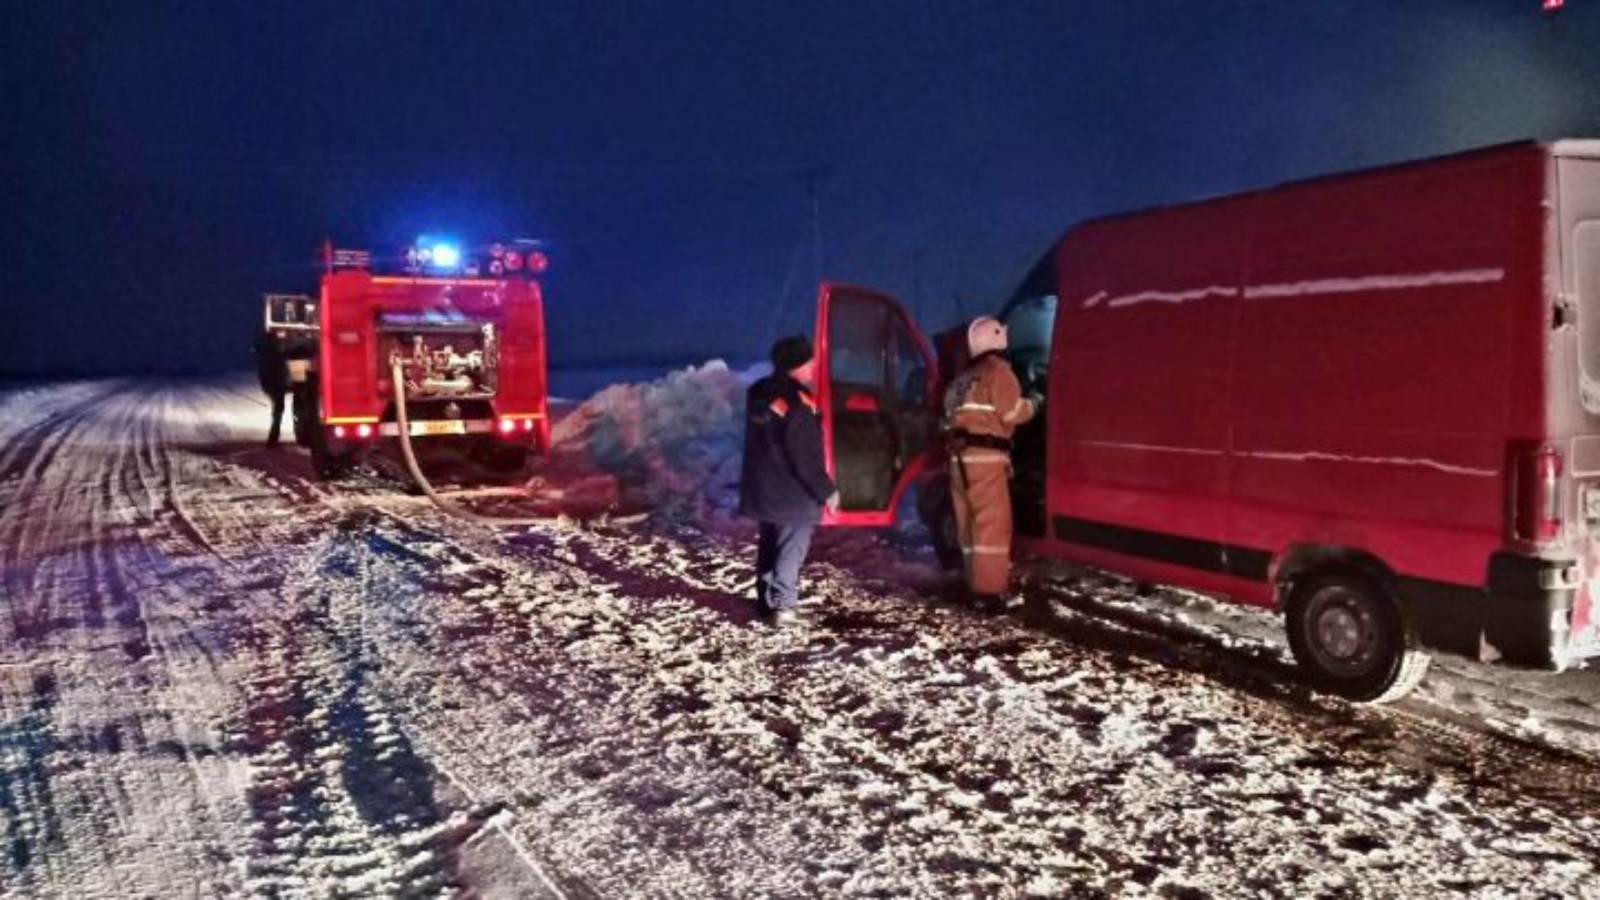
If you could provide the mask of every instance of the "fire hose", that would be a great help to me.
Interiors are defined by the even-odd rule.
[[[426,497],[445,513],[474,523],[495,526],[513,526],[538,524],[548,522],[548,518],[530,517],[503,517],[487,516],[461,506],[436,490],[423,474],[415,456],[411,441],[404,376],[400,361],[396,360],[391,363],[391,378],[395,390],[399,440],[403,457],[410,475]]]

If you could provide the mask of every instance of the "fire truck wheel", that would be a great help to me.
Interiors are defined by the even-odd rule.
[[[528,448],[521,446],[502,446],[488,447],[482,458],[483,464],[492,471],[506,473],[519,471],[526,465],[528,454]]]
[[[1288,639],[1294,656],[1316,689],[1360,703],[1386,703],[1400,699],[1416,687],[1427,670],[1430,658],[1415,648],[1414,639],[1395,600],[1368,577],[1351,571],[1332,570],[1310,575],[1291,595],[1287,610]]]
[[[310,448],[311,463],[319,478],[326,481],[338,480],[348,475],[354,467],[355,461],[353,454],[347,451],[337,451],[328,447],[324,441],[314,439]]]
[[[953,502],[950,495],[948,478],[940,476],[928,480],[920,486],[918,501],[918,516],[929,532],[931,542],[941,566],[948,571],[959,571],[963,565]]]
[[[312,443],[312,430],[319,424],[317,411],[311,389],[304,384],[294,390],[292,394],[292,416],[295,441],[298,446],[310,447]]]

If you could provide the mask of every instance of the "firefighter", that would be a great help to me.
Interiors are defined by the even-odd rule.
[[[820,421],[811,391],[815,366],[813,347],[807,337],[795,336],[777,340],[771,351],[773,374],[754,383],[747,394],[747,412],[740,492],[740,512],[758,520],[757,597],[759,612],[779,626],[795,621],[799,599],[799,575],[824,506],[836,509],[839,495],[825,468]]]
[[[260,386],[271,400],[271,422],[267,439],[267,446],[274,446],[278,444],[286,397],[290,390],[287,362],[290,355],[284,333],[264,328],[257,336],[254,347]]]
[[[1023,397],[1018,381],[1003,353],[1007,347],[1006,327],[993,317],[978,317],[968,327],[967,340],[971,361],[969,367],[953,380],[944,399],[944,422],[950,447],[951,490],[966,583],[974,607],[987,612],[1003,611],[1010,578],[1010,549],[1013,527],[1009,482],[1011,477],[1010,442],[1016,427],[1032,419],[1043,401],[1037,396]]]

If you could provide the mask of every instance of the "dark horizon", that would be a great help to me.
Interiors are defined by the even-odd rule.
[[[12,103],[0,171],[6,205],[0,291],[6,333],[23,336],[0,359],[0,376],[205,372],[246,368],[261,293],[315,291],[317,252],[325,235],[351,247],[398,244],[423,231],[542,237],[552,247],[547,299],[556,366],[759,357],[775,334],[810,329],[816,274],[896,293],[930,329],[996,308],[1058,234],[1080,219],[1528,138],[1600,136],[1600,3],[1573,0],[1554,15],[1529,2],[1324,3],[1226,2],[1199,18],[1174,0],[1137,4],[1007,3],[994,10],[961,3],[808,4],[610,3],[346,6],[334,11],[159,5],[116,17],[90,3],[8,4],[0,67]]]

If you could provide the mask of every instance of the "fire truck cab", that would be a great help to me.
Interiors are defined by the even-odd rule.
[[[1560,670],[1600,651],[1600,140],[1516,144],[1082,223],[1058,240],[1003,310],[1019,381],[1046,394],[1045,413],[1015,437],[1013,494],[1019,549],[1272,608],[1285,614],[1290,647],[1314,687],[1361,701],[1394,699],[1420,680],[1429,647],[1479,659]],[[887,524],[909,486],[921,481],[931,531],[951,543],[933,415],[943,383],[965,350],[941,339],[939,353],[892,297],[859,287],[823,285],[818,319],[819,393],[829,460],[843,498],[835,524]]]
[[[548,452],[550,440],[545,322],[540,281],[549,261],[536,242],[514,241],[471,247],[425,238],[391,255],[376,258],[372,252],[324,248],[325,267],[317,308],[316,363],[296,397],[297,436],[309,447],[318,475],[336,478],[364,453],[399,435],[398,399],[404,395],[411,439],[457,442],[489,467],[507,471],[521,468],[531,452]]]

